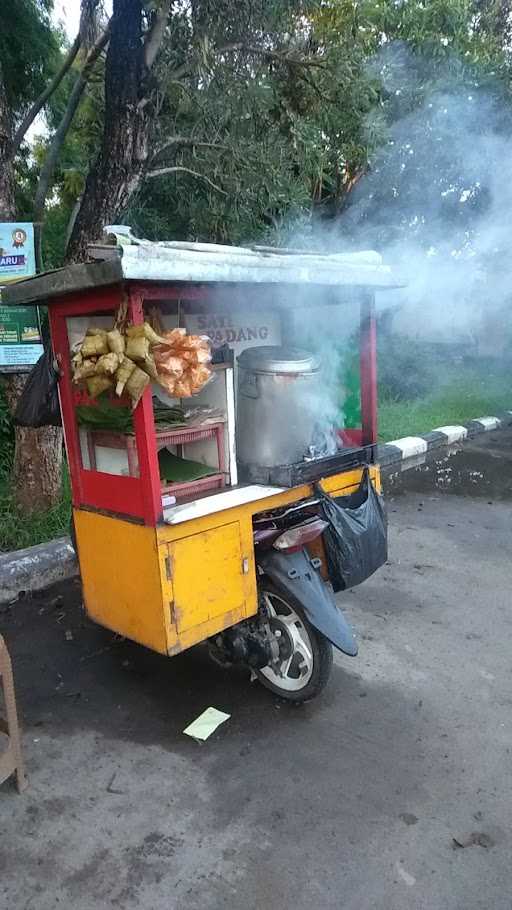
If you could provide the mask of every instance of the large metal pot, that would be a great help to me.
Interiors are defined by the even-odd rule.
[[[240,464],[271,467],[298,462],[308,453],[308,448],[311,443],[320,394],[320,362],[311,352],[294,348],[261,346],[245,349],[238,358],[237,433],[237,457]]]

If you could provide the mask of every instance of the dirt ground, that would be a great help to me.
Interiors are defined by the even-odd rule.
[[[457,455],[387,482],[391,545],[389,565],[340,601],[360,635],[360,656],[352,660],[338,653],[331,682],[323,697],[299,709],[282,704],[241,671],[225,671],[210,662],[202,647],[168,660],[115,637],[84,619],[78,583],[20,602],[0,616],[0,626],[13,656],[30,788],[20,797],[9,781],[0,788],[0,907],[12,910],[117,908],[159,910],[265,910],[269,907],[336,910],[510,910],[512,905],[511,840],[512,806],[512,610],[510,588],[512,545],[512,433],[502,432],[470,445]],[[210,704],[232,715],[202,746],[182,734],[183,728]]]

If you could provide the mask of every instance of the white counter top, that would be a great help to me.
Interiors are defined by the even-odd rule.
[[[163,516],[165,523],[173,525],[197,518],[256,501],[284,492],[285,488],[252,484],[234,488],[184,504],[169,507],[164,510]]]

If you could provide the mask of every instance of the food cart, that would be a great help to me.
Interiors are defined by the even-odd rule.
[[[245,662],[271,690],[298,702],[312,696],[324,686],[332,660],[330,641],[350,655],[358,651],[351,631],[334,602],[322,534],[327,526],[318,494],[335,499],[357,493],[366,477],[372,491],[380,492],[380,473],[376,462],[377,416],[375,290],[397,285],[392,273],[375,254],[338,255],[140,241],[93,246],[94,261],[43,274],[21,282],[3,294],[6,305],[34,304],[48,305],[53,351],[60,370],[59,390],[72,493],[74,532],[87,615],[100,625],[170,657],[198,643],[208,642],[213,656],[226,663]],[[146,386],[134,410],[129,428],[83,422],[81,412],[98,406],[73,379],[72,355],[87,332],[110,329],[121,309],[131,330],[144,326],[154,311],[167,332],[177,329],[210,339],[213,351],[212,378],[197,395],[180,401],[161,394],[156,384]],[[334,442],[309,445],[311,407],[297,399],[297,389],[315,379],[315,402],[326,381],[321,372],[322,350],[311,351],[307,345],[321,325],[321,340],[335,350],[339,333],[345,331],[344,391],[341,397]],[[182,424],[157,421],[157,409],[184,406]],[[309,590],[287,598],[286,592],[293,581]],[[162,453],[171,460],[172,470],[162,472]],[[294,426],[287,456],[288,422]]]

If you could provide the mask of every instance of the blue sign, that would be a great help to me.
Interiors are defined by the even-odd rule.
[[[5,222],[0,224],[0,287],[10,282],[35,275],[36,271],[35,263],[34,234],[33,224],[24,222]]]

